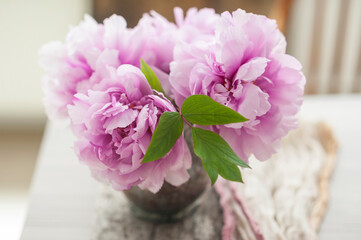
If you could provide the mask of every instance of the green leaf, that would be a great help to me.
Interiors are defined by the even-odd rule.
[[[215,101],[208,96],[204,95],[192,95],[186,99],[183,103],[181,110],[182,115],[184,116],[186,120],[192,123],[202,125],[204,126],[209,125],[221,125],[225,124],[243,122],[249,120],[244,117],[235,111],[230,108],[223,105]]]
[[[223,178],[233,181],[243,182],[242,179],[241,173],[237,165],[243,167],[249,168],[249,166],[236,155],[232,149],[224,139],[214,132],[194,127],[192,130],[192,134],[195,154],[201,158],[203,165],[211,180],[213,185],[216,181],[219,173]]]
[[[181,135],[183,130],[183,120],[178,112],[164,112],[161,116],[158,124],[152,136],[150,144],[144,157],[142,163],[154,161],[161,158],[167,154],[172,148],[175,144],[178,139]]]
[[[165,94],[160,82],[158,78],[154,72],[148,64],[141,59],[141,70],[145,76],[148,82],[152,89],[157,90],[155,91],[161,92],[164,94]]]

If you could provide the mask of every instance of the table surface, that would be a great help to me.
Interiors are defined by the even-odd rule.
[[[71,147],[74,138],[67,123],[63,121],[48,121],[32,183],[27,215],[21,240],[70,240],[91,239],[92,227],[95,216],[95,201],[99,185],[91,178],[87,167],[81,165],[77,160]],[[334,130],[335,135],[339,143],[338,161],[331,182],[331,194],[329,206],[319,234],[319,239],[324,240],[341,239],[345,240],[361,239],[361,145],[359,139],[361,135],[361,94],[353,95],[329,95],[307,96],[300,114],[301,118],[307,120],[322,120],[328,123]]]

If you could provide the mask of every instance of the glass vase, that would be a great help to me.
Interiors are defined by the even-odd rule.
[[[147,190],[143,190],[138,187],[133,187],[123,193],[129,201],[132,212],[135,216],[146,220],[160,222],[174,221],[183,218],[188,215],[193,213],[202,201],[202,197],[210,184],[209,177],[203,168],[201,159],[194,153],[193,148],[191,130],[188,126],[185,126],[184,132],[184,136],[192,156],[192,167],[188,170],[190,177],[188,181],[180,186],[176,187],[165,182],[159,192],[155,193],[155,194]]]

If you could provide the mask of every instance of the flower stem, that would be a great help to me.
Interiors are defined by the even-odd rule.
[[[186,124],[191,128],[193,128],[192,124],[187,121],[184,116],[180,113],[181,117]]]

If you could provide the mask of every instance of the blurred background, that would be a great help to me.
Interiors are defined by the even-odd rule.
[[[38,65],[37,51],[43,44],[53,40],[64,40],[70,25],[77,25],[86,13],[92,15],[99,22],[114,13],[124,16],[127,20],[129,27],[134,26],[143,13],[153,9],[173,21],[173,6],[180,6],[185,10],[191,7],[213,7],[218,13],[242,8],[249,12],[266,15],[277,20],[280,28],[286,36],[288,43],[287,51],[299,59],[303,65],[307,79],[306,94],[339,94],[361,92],[361,0],[191,0],[176,1],[171,0],[31,0],[0,0],[0,157],[0,239],[19,239],[26,211],[27,197],[46,120],[42,102],[41,80],[42,71]]]

